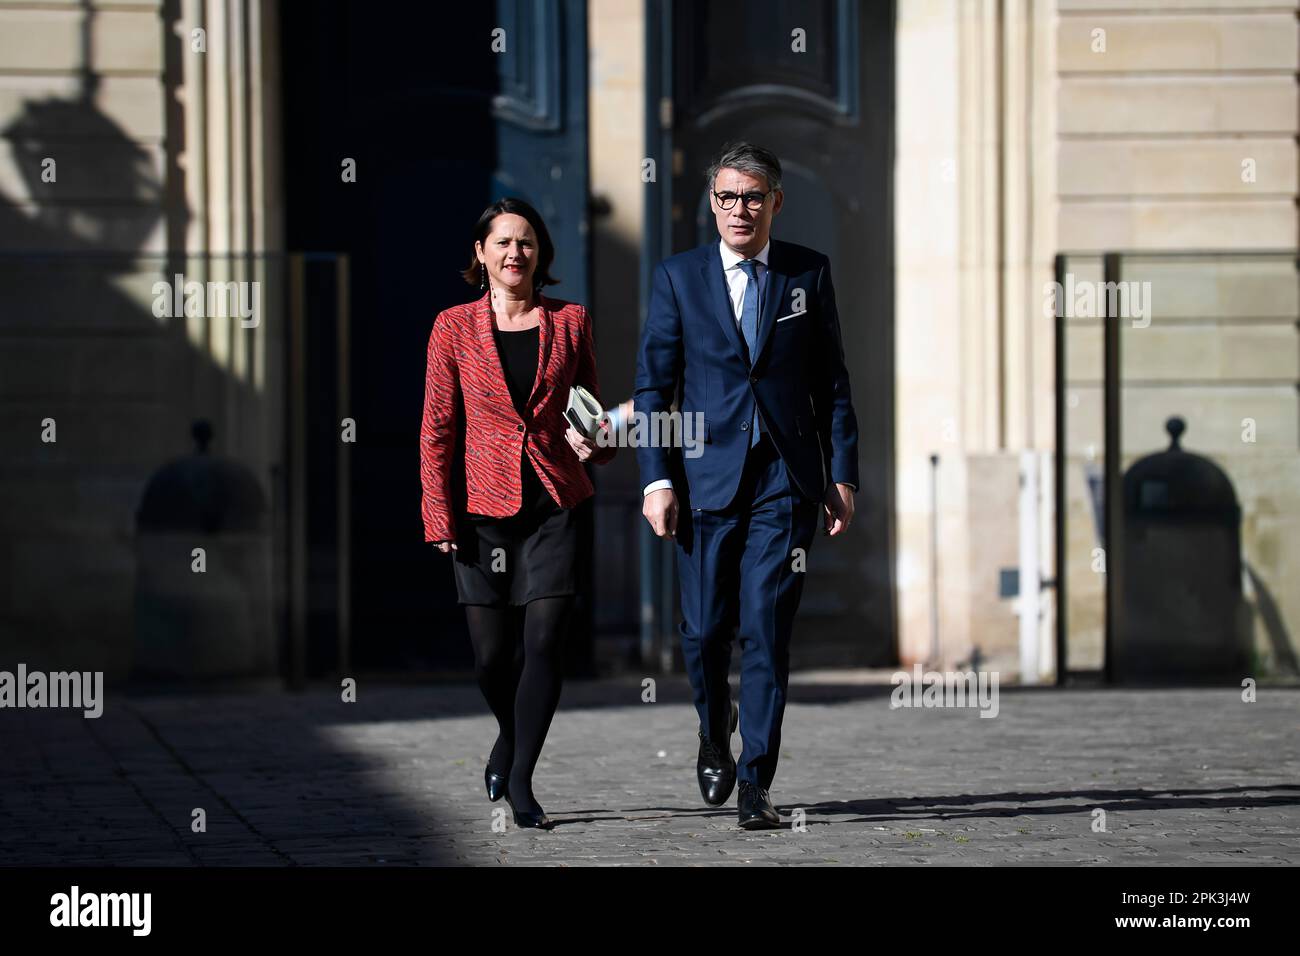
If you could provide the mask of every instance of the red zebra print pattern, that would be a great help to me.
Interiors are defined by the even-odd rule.
[[[465,511],[504,518],[517,512],[522,501],[519,465],[522,445],[543,484],[560,507],[571,508],[594,493],[592,483],[565,437],[567,422],[563,417],[571,384],[581,384],[599,398],[590,315],[585,306],[541,296],[538,370],[524,419],[518,414],[511,399],[494,340],[488,293],[477,301],[445,309],[435,319],[428,345],[424,409],[420,436],[423,522],[426,542],[455,540],[452,494],[453,459],[458,436],[464,435]],[[602,465],[613,457],[617,448],[598,448],[589,460]]]

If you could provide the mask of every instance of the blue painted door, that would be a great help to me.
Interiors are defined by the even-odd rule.
[[[548,291],[552,296],[588,302],[588,164],[586,0],[497,0],[497,14],[506,52],[498,55],[498,92],[492,102],[492,115],[496,126],[497,152],[491,187],[493,198],[509,195],[525,199],[540,211],[557,249],[554,273],[562,282]]]

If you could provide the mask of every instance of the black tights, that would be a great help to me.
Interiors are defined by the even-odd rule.
[[[563,671],[562,648],[573,596],[538,598],[521,607],[464,606],[475,657],[475,673],[480,687],[499,725],[499,735],[488,761],[496,774],[508,770],[508,788],[511,799],[520,811],[541,812],[532,792],[532,776],[560,696]]]

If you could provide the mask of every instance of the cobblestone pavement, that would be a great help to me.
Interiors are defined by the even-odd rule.
[[[655,703],[642,703],[637,681],[569,682],[535,778],[536,796],[560,825],[550,833],[517,829],[483,792],[482,769],[496,729],[474,685],[394,685],[360,681],[357,703],[341,703],[335,690],[172,696],[107,696],[103,717],[85,720],[78,711],[0,709],[0,748],[6,763],[0,795],[0,865],[48,865],[705,864],[1296,864],[1300,854],[1300,689],[1262,687],[1254,704],[1230,689],[1118,690],[1002,689],[998,716],[982,719],[974,709],[891,709],[888,685],[791,685],[782,758],[771,796],[788,824],[780,831],[749,833],[735,828],[735,795],[723,809],[704,806],[695,783],[696,722],[681,679],[664,680]],[[206,832],[191,832],[193,809],[206,813]],[[1105,812],[1105,832],[1093,832],[1098,809]],[[807,827],[788,825],[798,808]]]

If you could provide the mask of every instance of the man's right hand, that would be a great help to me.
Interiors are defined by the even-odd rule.
[[[670,538],[674,536],[677,529],[678,503],[674,490],[666,488],[662,488],[645,495],[643,502],[643,514],[656,535],[662,538]]]
[[[453,541],[447,540],[434,542],[434,546],[443,553],[448,553],[449,551],[458,550],[456,545]]]

